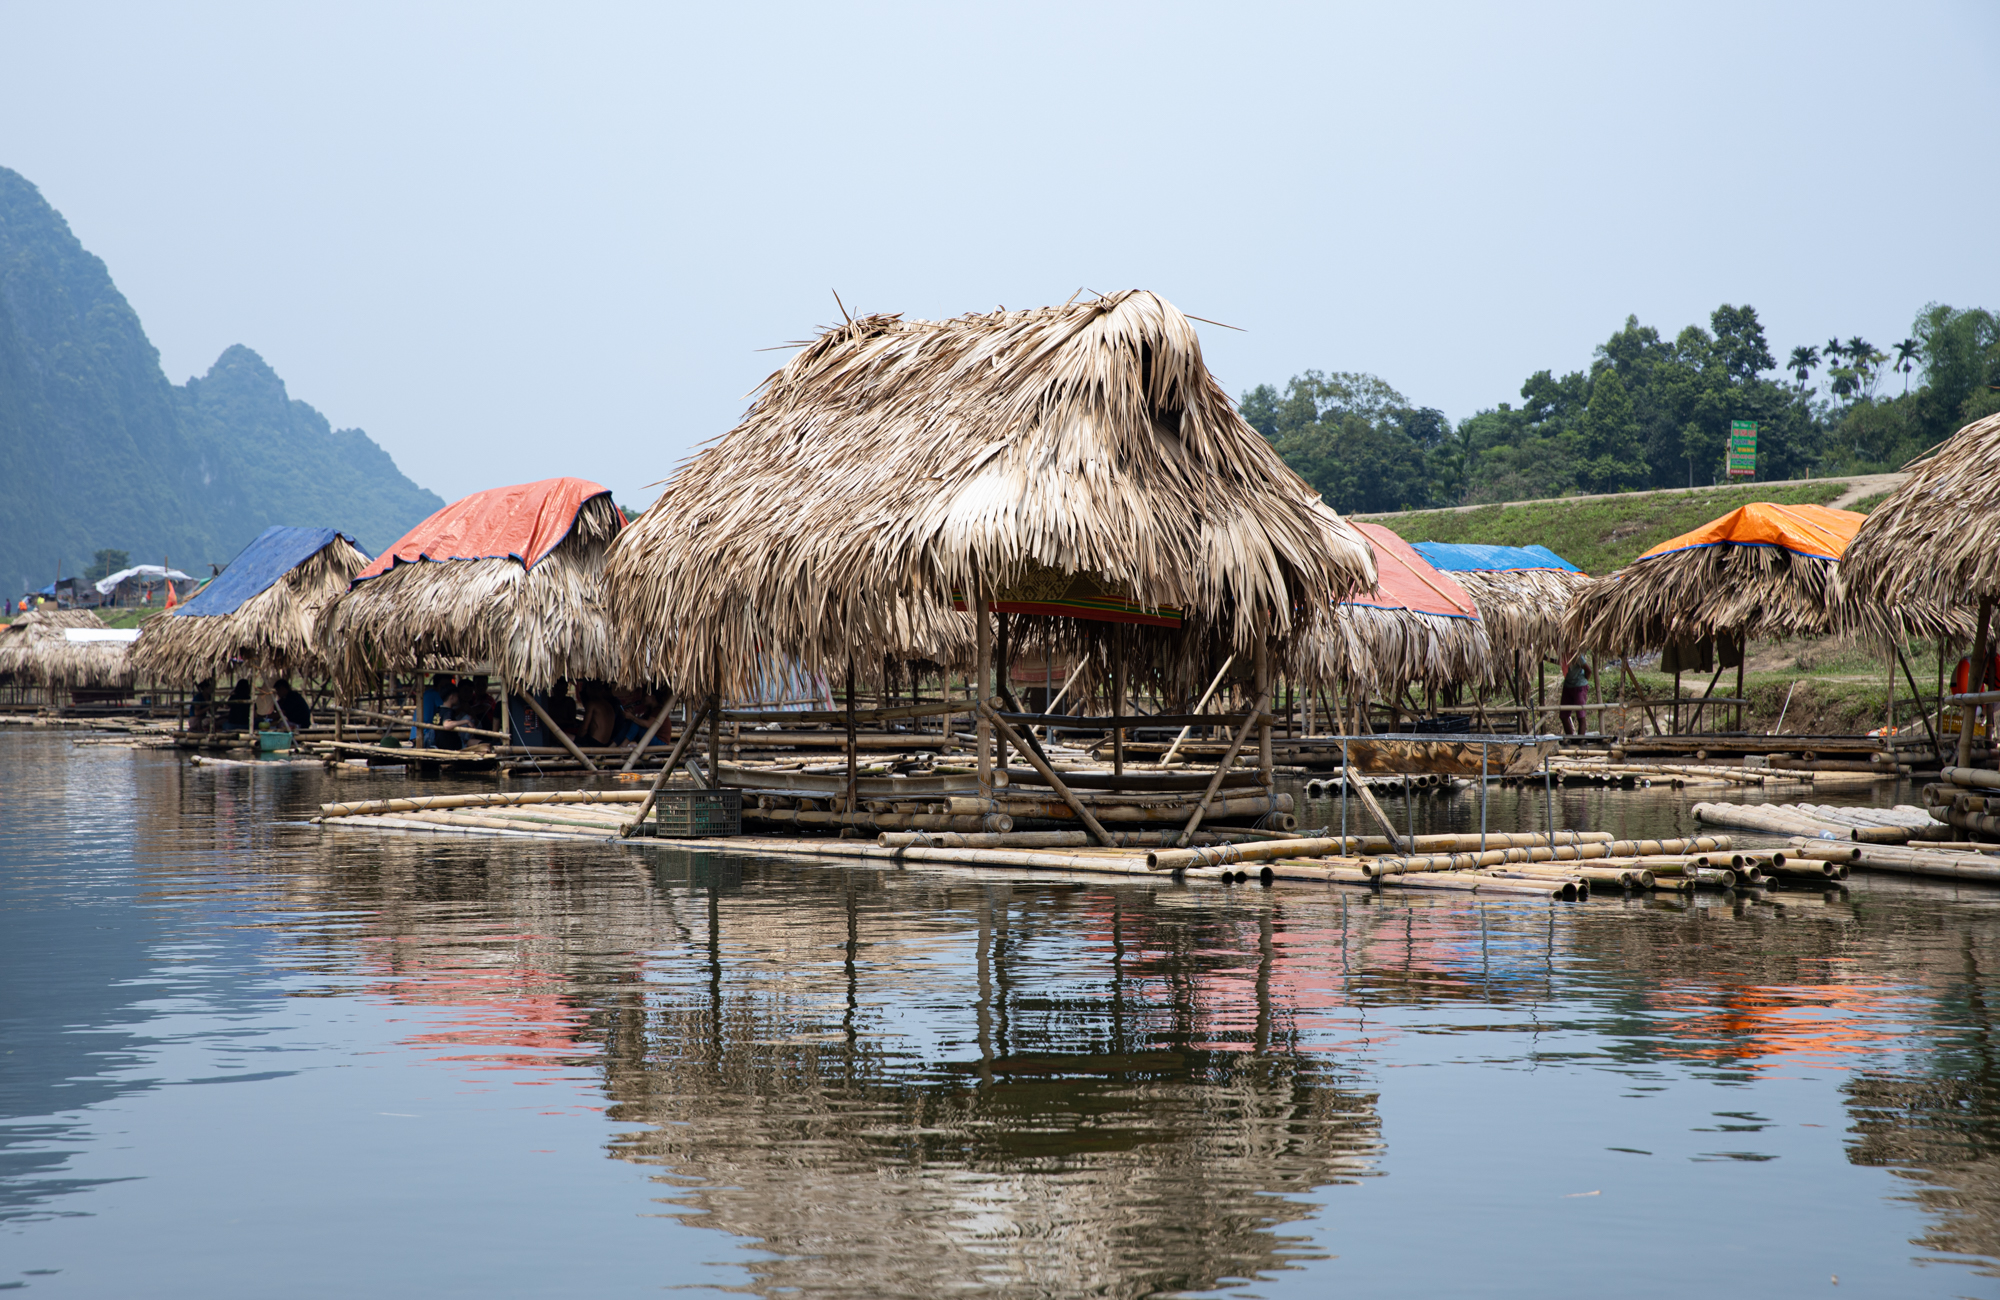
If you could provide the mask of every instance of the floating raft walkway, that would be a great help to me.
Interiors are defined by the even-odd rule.
[[[1235,830],[1198,832],[1188,847],[1174,847],[1177,831],[1120,831],[1112,847],[1095,847],[1081,830],[1008,833],[884,832],[874,839],[761,835],[690,839],[659,837],[632,822],[647,797],[639,792],[580,790],[412,797],[323,805],[316,823],[337,829],[460,834],[644,845],[686,850],[726,851],[823,862],[827,858],[1193,880],[1291,880],[1365,887],[1442,890],[1572,901],[1588,900],[1592,891],[1690,893],[1698,889],[1762,890],[1785,883],[1821,889],[1837,885],[1847,866],[1833,859],[1802,858],[1781,850],[1737,851],[1727,836],[1619,841],[1602,832],[1505,833],[1327,837]]]

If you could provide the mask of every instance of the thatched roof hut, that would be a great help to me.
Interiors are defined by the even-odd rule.
[[[151,680],[176,683],[194,682],[230,673],[327,675],[316,637],[322,612],[367,564],[369,559],[351,540],[332,529],[272,526],[247,545],[211,583],[185,604],[149,618],[133,651],[133,665]]]
[[[1838,567],[1845,602],[1859,623],[1891,617],[1917,623],[1917,634],[1936,633],[1921,625],[1938,617],[1938,611],[1979,602],[2000,602],[2000,414],[1966,425],[1915,466],[1909,478],[1861,524]]]
[[[998,610],[1042,614],[1072,642],[1123,640],[1122,660],[1178,687],[1198,682],[1220,652],[1289,651],[1327,605],[1376,579],[1366,546],[1242,419],[1205,365],[1190,321],[1156,294],[1131,290],[1083,303],[931,321],[872,315],[826,330],[763,384],[745,420],[689,462],[608,556],[612,606],[628,673],[689,689],[743,695],[762,650],[797,657],[805,668],[843,679],[851,662],[861,675],[927,637],[948,640],[953,599],[986,596]]]
[[[545,690],[562,678],[616,680],[619,674],[604,602],[604,555],[625,523],[605,487],[579,478],[558,478],[475,493],[440,509],[357,573],[350,590],[336,599],[320,622],[320,645],[342,691],[353,692],[381,672],[491,670],[518,689]]]
[[[1455,684],[1484,684],[1492,677],[1492,653],[1481,612],[1471,594],[1453,576],[1441,572],[1404,539],[1380,524],[1352,521],[1370,544],[1379,577],[1375,587],[1334,605],[1330,626],[1318,640],[1313,664],[1322,680],[1341,680],[1372,693],[1396,694],[1411,683],[1439,687]]]
[[[1496,658],[1507,663],[1537,664],[1546,659],[1561,659],[1570,648],[1563,638],[1562,623],[1572,597],[1591,582],[1590,576],[1546,547],[1416,542],[1413,548],[1434,566],[1457,581],[1476,601],[1488,641]]]
[[[1822,635],[1854,630],[1836,608],[1835,569],[1866,515],[1819,506],[1753,503],[1654,547],[1626,567],[1590,583],[1575,598],[1565,622],[1565,635],[1578,647],[1613,654],[1629,654],[1673,644],[1693,645],[1719,635],[1731,639]]]
[[[10,678],[15,684],[55,689],[86,689],[130,686],[136,678],[129,655],[136,632],[109,628],[90,610],[38,610],[24,613],[0,630],[0,678]]]

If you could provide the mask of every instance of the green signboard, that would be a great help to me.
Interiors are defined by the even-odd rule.
[[[1754,421],[1734,420],[1731,424],[1729,445],[1727,457],[1727,475],[1732,476],[1754,476],[1756,472],[1756,445],[1758,424]]]

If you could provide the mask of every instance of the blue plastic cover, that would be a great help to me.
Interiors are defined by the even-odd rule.
[[[1571,572],[1582,572],[1579,568],[1540,544],[1522,547],[1476,544],[1452,544],[1416,541],[1414,548],[1437,569],[1448,572],[1556,569]]]
[[[277,582],[287,573],[341,535],[332,528],[303,528],[271,525],[231,560],[225,570],[189,601],[169,612],[176,616],[217,616],[230,614]]]

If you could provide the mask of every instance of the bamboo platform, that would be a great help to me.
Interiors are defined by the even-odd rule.
[[[424,796],[322,805],[316,823],[333,829],[518,838],[755,855],[801,861],[858,861],[1145,878],[1162,881],[1288,881],[1370,889],[1441,890],[1550,901],[1587,901],[1591,896],[1731,890],[1756,896],[1775,887],[1837,888],[1847,863],[1775,850],[1734,850],[1727,836],[1615,842],[1609,834],[1577,831],[1326,837],[1227,829],[1197,832],[1183,849],[1174,831],[1120,831],[1111,846],[1097,846],[1082,831],[941,833],[888,831],[868,839],[757,833],[712,839],[659,837],[647,825],[628,837],[632,815],[644,808],[646,796],[636,791],[578,791]]]

